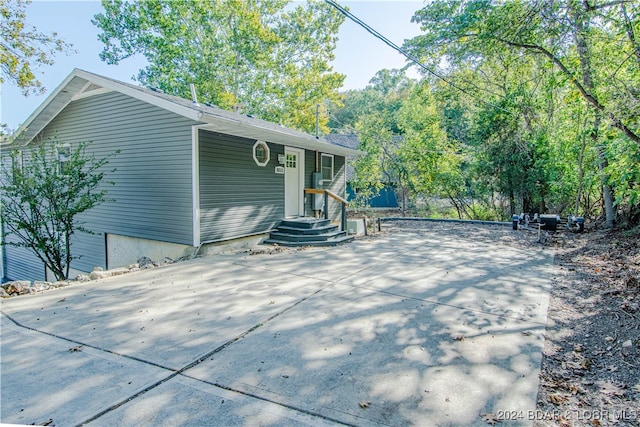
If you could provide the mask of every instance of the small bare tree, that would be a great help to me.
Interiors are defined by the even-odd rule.
[[[76,231],[91,233],[77,216],[107,200],[107,191],[99,188],[104,176],[104,167],[108,162],[108,157],[96,159],[94,155],[87,155],[85,142],[79,144],[73,149],[55,139],[49,143],[42,144],[33,150],[13,151],[10,156],[10,162],[3,162],[0,184],[2,223],[7,237],[14,237],[6,240],[3,244],[28,248],[50,269],[59,281],[68,278],[71,261],[80,257],[71,254],[71,240]]]

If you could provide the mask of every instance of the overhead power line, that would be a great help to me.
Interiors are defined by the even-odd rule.
[[[325,0],[325,2],[337,9],[341,13],[363,28],[371,34],[413,62],[413,63],[434,76],[446,82],[446,79],[421,62],[421,61],[411,54],[388,39],[356,16],[333,0]]]
[[[507,112],[502,107],[497,107],[489,103],[475,94],[470,92],[450,81],[423,63],[413,55],[394,43],[343,7],[334,0],[325,0],[325,2],[336,9],[345,16],[374,36],[404,56],[420,68],[430,74],[444,82],[455,89],[481,102],[482,104],[489,105]]]

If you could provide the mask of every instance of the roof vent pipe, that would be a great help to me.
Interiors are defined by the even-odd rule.
[[[316,118],[315,129],[315,138],[318,139],[319,139],[319,110],[320,106],[318,103],[316,106],[316,113],[315,120]]]
[[[197,99],[196,91],[195,86],[193,83],[190,83],[190,90],[193,104],[198,105],[199,105]]]

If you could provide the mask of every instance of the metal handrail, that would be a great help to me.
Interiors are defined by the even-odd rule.
[[[341,203],[341,231],[346,231],[346,208],[349,204],[347,200],[330,191],[326,189],[315,189],[305,188],[304,192],[308,194],[324,194],[324,215],[325,219],[329,219],[328,210],[328,197],[330,197],[337,201]]]

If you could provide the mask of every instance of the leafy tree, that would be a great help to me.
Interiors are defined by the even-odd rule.
[[[413,86],[407,97],[403,101],[395,116],[404,138],[397,149],[399,167],[397,169],[403,172],[406,185],[412,192],[411,196],[415,199],[422,196],[448,197],[448,188],[460,184],[458,172],[460,159],[454,147],[450,145],[442,124],[442,115],[438,110],[428,82],[424,81]]]
[[[10,156],[10,162],[3,163],[0,185],[2,208],[1,216],[8,238],[5,244],[28,248],[50,269],[58,280],[67,279],[72,260],[81,257],[72,255],[71,250],[72,238],[77,231],[92,233],[84,227],[79,215],[107,200],[107,191],[99,188],[104,176],[103,168],[108,162],[108,158],[96,159],[93,155],[89,156],[85,150],[87,143],[80,143],[73,149],[55,140],[46,144],[42,144],[32,151],[13,151]]]
[[[21,89],[25,95],[37,92],[45,92],[43,86],[34,74],[34,70],[40,66],[53,64],[55,54],[59,52],[72,53],[71,45],[59,38],[56,33],[47,34],[40,32],[34,27],[26,24],[26,6],[30,4],[30,0],[0,0],[0,84],[7,80]]]
[[[380,190],[385,185],[394,186],[404,214],[407,208],[423,196],[432,195],[448,198],[447,188],[459,184],[460,177],[458,173],[459,157],[448,143],[446,135],[441,126],[441,114],[437,109],[427,81],[420,83],[406,77],[404,70],[380,70],[371,80],[367,88],[359,91],[350,91],[345,94],[344,108],[332,114],[333,123],[343,129],[351,129],[356,131],[361,142],[360,149],[368,153],[355,161],[355,183],[365,196]]]
[[[448,0],[430,4],[416,13],[414,19],[428,32],[423,36],[418,36],[407,44],[413,51],[423,54],[430,49],[457,63],[464,61],[471,64],[481,58],[502,52],[504,46],[543,56],[561,71],[587,102],[608,118],[611,124],[635,142],[640,143],[637,130],[612,110],[603,95],[606,91],[606,87],[597,90],[585,84],[586,75],[583,61],[587,59],[596,60],[598,54],[614,67],[624,66],[628,61],[629,54],[634,54],[637,44],[618,50],[603,46],[603,50],[588,52],[587,37],[601,37],[604,33],[611,39],[620,41],[618,28],[611,29],[609,21],[600,19],[601,14],[610,10],[625,2],[611,2],[599,5],[569,0],[562,2],[498,2],[483,0]],[[634,31],[638,31],[638,17],[634,16],[633,22],[626,22]],[[631,88],[633,80],[621,82]],[[633,5],[639,6],[637,1],[628,1]],[[577,62],[575,55],[576,50],[580,54]]]
[[[356,160],[354,164],[355,172],[354,182],[360,190],[360,194],[366,197],[371,193],[376,193],[385,185],[391,185],[395,187],[398,198],[401,202],[404,214],[407,198],[411,192],[407,166],[402,161],[399,151],[403,143],[402,131],[399,126],[397,114],[415,82],[407,78],[401,70],[380,70],[372,79],[368,87],[361,91],[352,91],[345,101],[346,108],[341,116],[344,121],[351,120],[350,126],[355,130],[361,142],[360,149],[366,152],[365,156]]]
[[[337,32],[345,17],[320,1],[311,1],[289,8],[290,0],[196,0],[187,2],[168,0],[147,0],[141,1],[103,0],[104,12],[95,16],[94,22],[102,31],[99,37],[105,46],[100,56],[107,63],[114,64],[135,54],[143,54],[150,64],[138,73],[137,78],[143,85],[157,87],[168,93],[189,98],[189,83],[195,83],[200,98],[229,110],[239,111],[310,132],[315,128],[316,105],[338,102],[338,90],[345,77],[333,71],[330,64],[337,41]],[[319,125],[326,130],[327,114],[323,108]]]
[[[633,150],[626,156],[620,158],[620,147],[631,148],[624,144],[610,145],[611,139],[626,138],[636,144],[640,143],[637,109],[639,97],[637,82],[640,77],[640,57],[636,35],[640,28],[638,1],[608,2],[579,1],[570,0],[554,2],[501,2],[486,0],[446,0],[430,3],[416,13],[413,20],[421,24],[425,33],[405,43],[406,47],[433,67],[438,67],[446,77],[463,76],[454,82],[477,101],[480,110],[490,111],[496,104],[504,107],[500,98],[510,98],[516,88],[526,95],[525,100],[508,107],[510,114],[487,123],[509,129],[508,122],[516,119],[521,124],[513,128],[510,137],[529,142],[534,156],[531,170],[542,171],[534,185],[543,190],[538,196],[549,195],[550,190],[567,198],[565,181],[574,182],[577,201],[592,189],[586,182],[593,168],[599,168],[607,223],[611,225],[615,216],[612,200],[616,189],[611,190],[608,184],[621,182],[619,174],[614,178],[611,172],[623,158],[633,158]],[[564,100],[575,95],[591,108],[578,118],[560,110]],[[502,189],[511,192],[518,192],[513,181]],[[500,67],[516,69],[518,74],[499,72]],[[493,154],[503,154],[506,161],[512,152],[507,149]],[[570,159],[580,165],[572,169],[565,166]],[[569,178],[558,176],[559,170],[570,171]],[[605,125],[618,130],[618,137],[610,132]],[[561,201],[557,206],[565,206],[567,201]],[[565,143],[573,139],[573,147]],[[598,157],[590,156],[594,149]],[[565,130],[563,135],[555,129]]]

